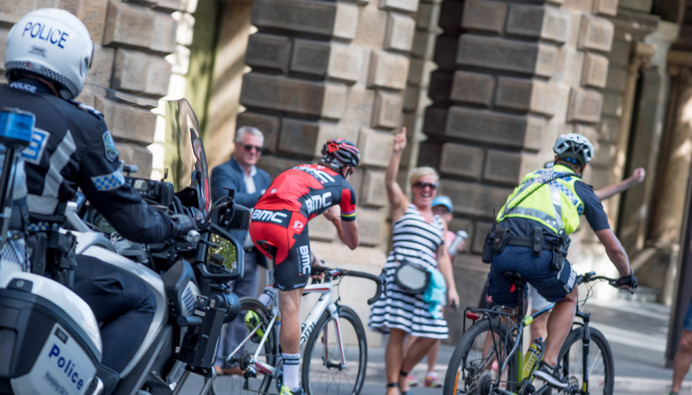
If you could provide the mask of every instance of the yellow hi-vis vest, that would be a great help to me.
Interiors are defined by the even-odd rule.
[[[497,216],[497,223],[509,217],[518,217],[530,219],[541,223],[557,234],[561,228],[568,234],[572,234],[578,228],[580,221],[580,216],[583,212],[584,205],[574,189],[575,182],[579,181],[579,177],[568,167],[561,165],[557,165],[550,169],[541,169],[527,174],[509,197]]]

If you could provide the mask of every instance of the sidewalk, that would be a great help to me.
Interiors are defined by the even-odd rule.
[[[592,325],[604,333],[612,348],[615,361],[615,394],[660,395],[668,392],[673,370],[665,367],[664,357],[670,312],[670,308],[659,304],[616,299],[605,302],[590,302],[584,310],[591,313]],[[384,348],[371,348],[369,352],[368,371],[363,395],[380,395],[384,393]],[[441,379],[445,376],[447,364],[453,351],[453,346],[442,344],[436,370]],[[440,394],[442,390],[417,387],[412,388],[412,395]],[[687,375],[681,394],[692,394],[692,375]],[[411,372],[421,380],[425,374],[425,364],[421,363]]]
[[[607,338],[613,351],[615,363],[615,395],[660,395],[668,393],[673,370],[664,366],[664,357],[670,311],[668,307],[659,304],[616,299],[605,302],[590,301],[585,310],[591,314],[592,326],[598,328]],[[368,348],[368,363],[365,384],[360,395],[384,395],[386,383],[384,357],[384,346]],[[442,344],[436,367],[437,374],[443,380],[446,372],[447,364],[453,352],[453,346]],[[195,377],[183,387],[182,394],[192,394],[199,390],[201,383],[200,377]],[[422,387],[412,387],[412,395],[440,395],[443,390]],[[420,363],[410,372],[422,382],[426,371],[425,363]],[[692,394],[692,375],[688,374],[682,388],[681,394]],[[227,388],[218,387],[220,393],[236,393]]]

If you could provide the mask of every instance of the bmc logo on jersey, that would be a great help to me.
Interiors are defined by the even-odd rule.
[[[322,193],[318,195],[314,195],[310,196],[306,199],[305,204],[307,208],[309,215],[320,211],[333,205],[332,198],[332,193],[329,191]]]
[[[330,174],[323,170],[321,170],[325,168],[321,166],[317,168],[309,167],[309,165],[305,165],[303,166],[299,166],[295,168],[312,175],[316,179],[322,184],[333,183],[336,181]]]
[[[252,213],[252,221],[273,223],[281,225],[284,227],[287,227],[290,219],[290,217],[287,211],[274,211],[258,209],[254,209]]]

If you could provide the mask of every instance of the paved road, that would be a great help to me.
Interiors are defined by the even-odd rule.
[[[668,391],[672,370],[664,366],[664,356],[670,309],[660,304],[635,302],[617,299],[606,302],[591,301],[585,310],[592,313],[592,325],[600,329],[610,342],[614,354],[616,376],[615,395],[660,395]],[[362,395],[383,395],[385,391],[384,364],[384,348],[370,348],[369,353],[368,370]],[[440,377],[444,377],[447,363],[453,351],[453,346],[442,345],[436,370]],[[442,390],[420,387],[416,387],[412,389],[412,395],[440,395]],[[201,381],[194,377],[183,389],[182,394],[194,394],[200,386]],[[692,394],[692,375],[688,375],[681,393]],[[422,379],[425,373],[424,364],[419,364],[411,373]],[[230,393],[220,386],[216,386],[219,393]]]

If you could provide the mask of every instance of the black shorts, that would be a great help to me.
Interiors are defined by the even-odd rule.
[[[544,249],[539,257],[533,256],[529,247],[517,246],[506,246],[502,252],[494,256],[489,276],[488,291],[496,304],[513,307],[517,305],[517,293],[510,290],[512,283],[503,277],[502,272],[511,271],[522,274],[533,287],[546,299],[551,302],[557,302],[563,300],[572,290],[576,282],[576,273],[565,259],[562,270],[558,272],[552,266],[553,252]]]
[[[265,256],[274,261],[275,284],[278,289],[286,291],[305,287],[310,279],[311,269],[311,257],[308,232],[307,219],[301,212],[259,210],[255,209],[249,231],[254,244]],[[272,257],[257,241],[267,241],[276,248],[276,257]]]

